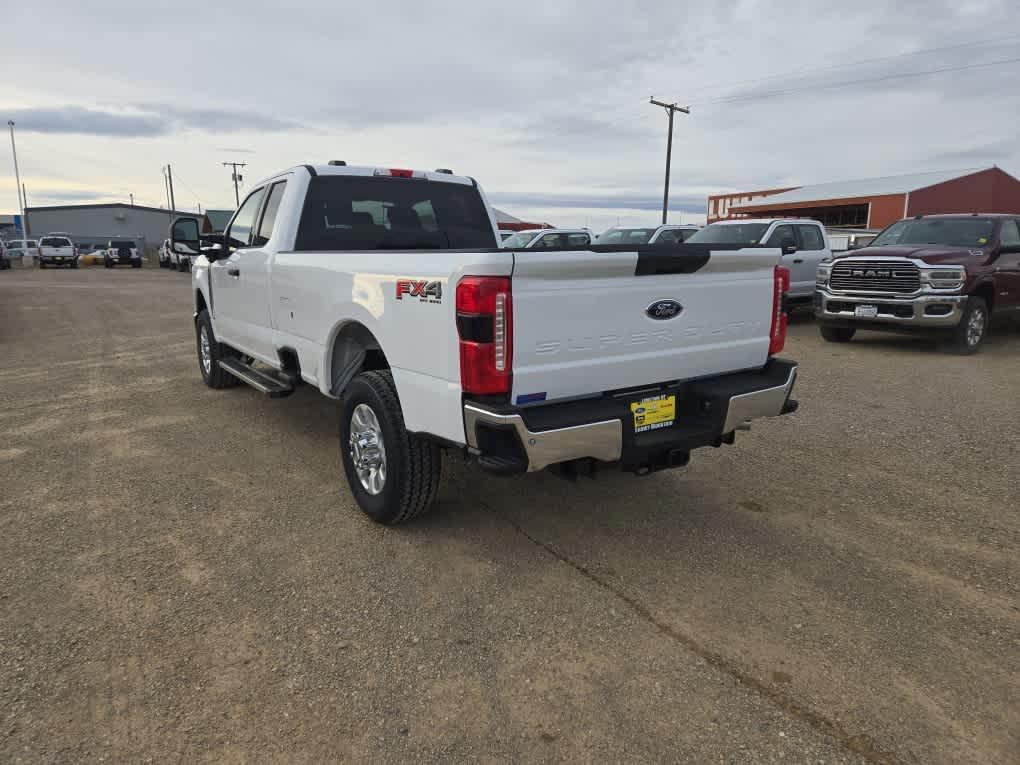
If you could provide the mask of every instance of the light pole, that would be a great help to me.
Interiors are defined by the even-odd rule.
[[[12,120],[8,120],[11,139],[13,159],[16,177],[17,188],[22,226],[22,237],[28,236],[27,225],[27,221],[25,213],[25,202],[22,196],[22,187],[16,152],[16,147],[14,131],[15,122]]]
[[[663,202],[662,223],[666,225],[667,219],[668,201],[670,181],[671,152],[673,133],[674,115],[677,111],[687,114],[691,113],[689,107],[681,107],[674,103],[670,104],[650,98],[650,103],[665,108],[668,114],[668,134]]]

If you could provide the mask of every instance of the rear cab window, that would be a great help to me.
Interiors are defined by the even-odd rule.
[[[73,246],[70,240],[64,237],[44,237],[40,243],[40,247],[68,247]]]
[[[330,251],[390,249],[485,249],[498,247],[498,241],[486,208],[475,186],[448,182],[413,179],[335,175],[320,175],[310,180],[298,229],[295,249],[301,251]]]

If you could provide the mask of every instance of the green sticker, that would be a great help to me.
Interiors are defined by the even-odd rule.
[[[986,244],[988,241],[987,237],[981,237],[978,239],[978,243],[982,245]]]

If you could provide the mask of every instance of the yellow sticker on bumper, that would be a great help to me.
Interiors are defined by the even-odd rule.
[[[671,427],[675,420],[676,410],[676,395],[663,395],[632,402],[630,406],[634,421],[634,432],[636,433],[658,429]]]

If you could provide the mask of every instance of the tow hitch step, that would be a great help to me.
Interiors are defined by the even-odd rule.
[[[226,358],[220,360],[219,364],[223,369],[255,389],[272,398],[284,398],[294,392],[295,385],[293,380],[259,370],[237,358]]]

